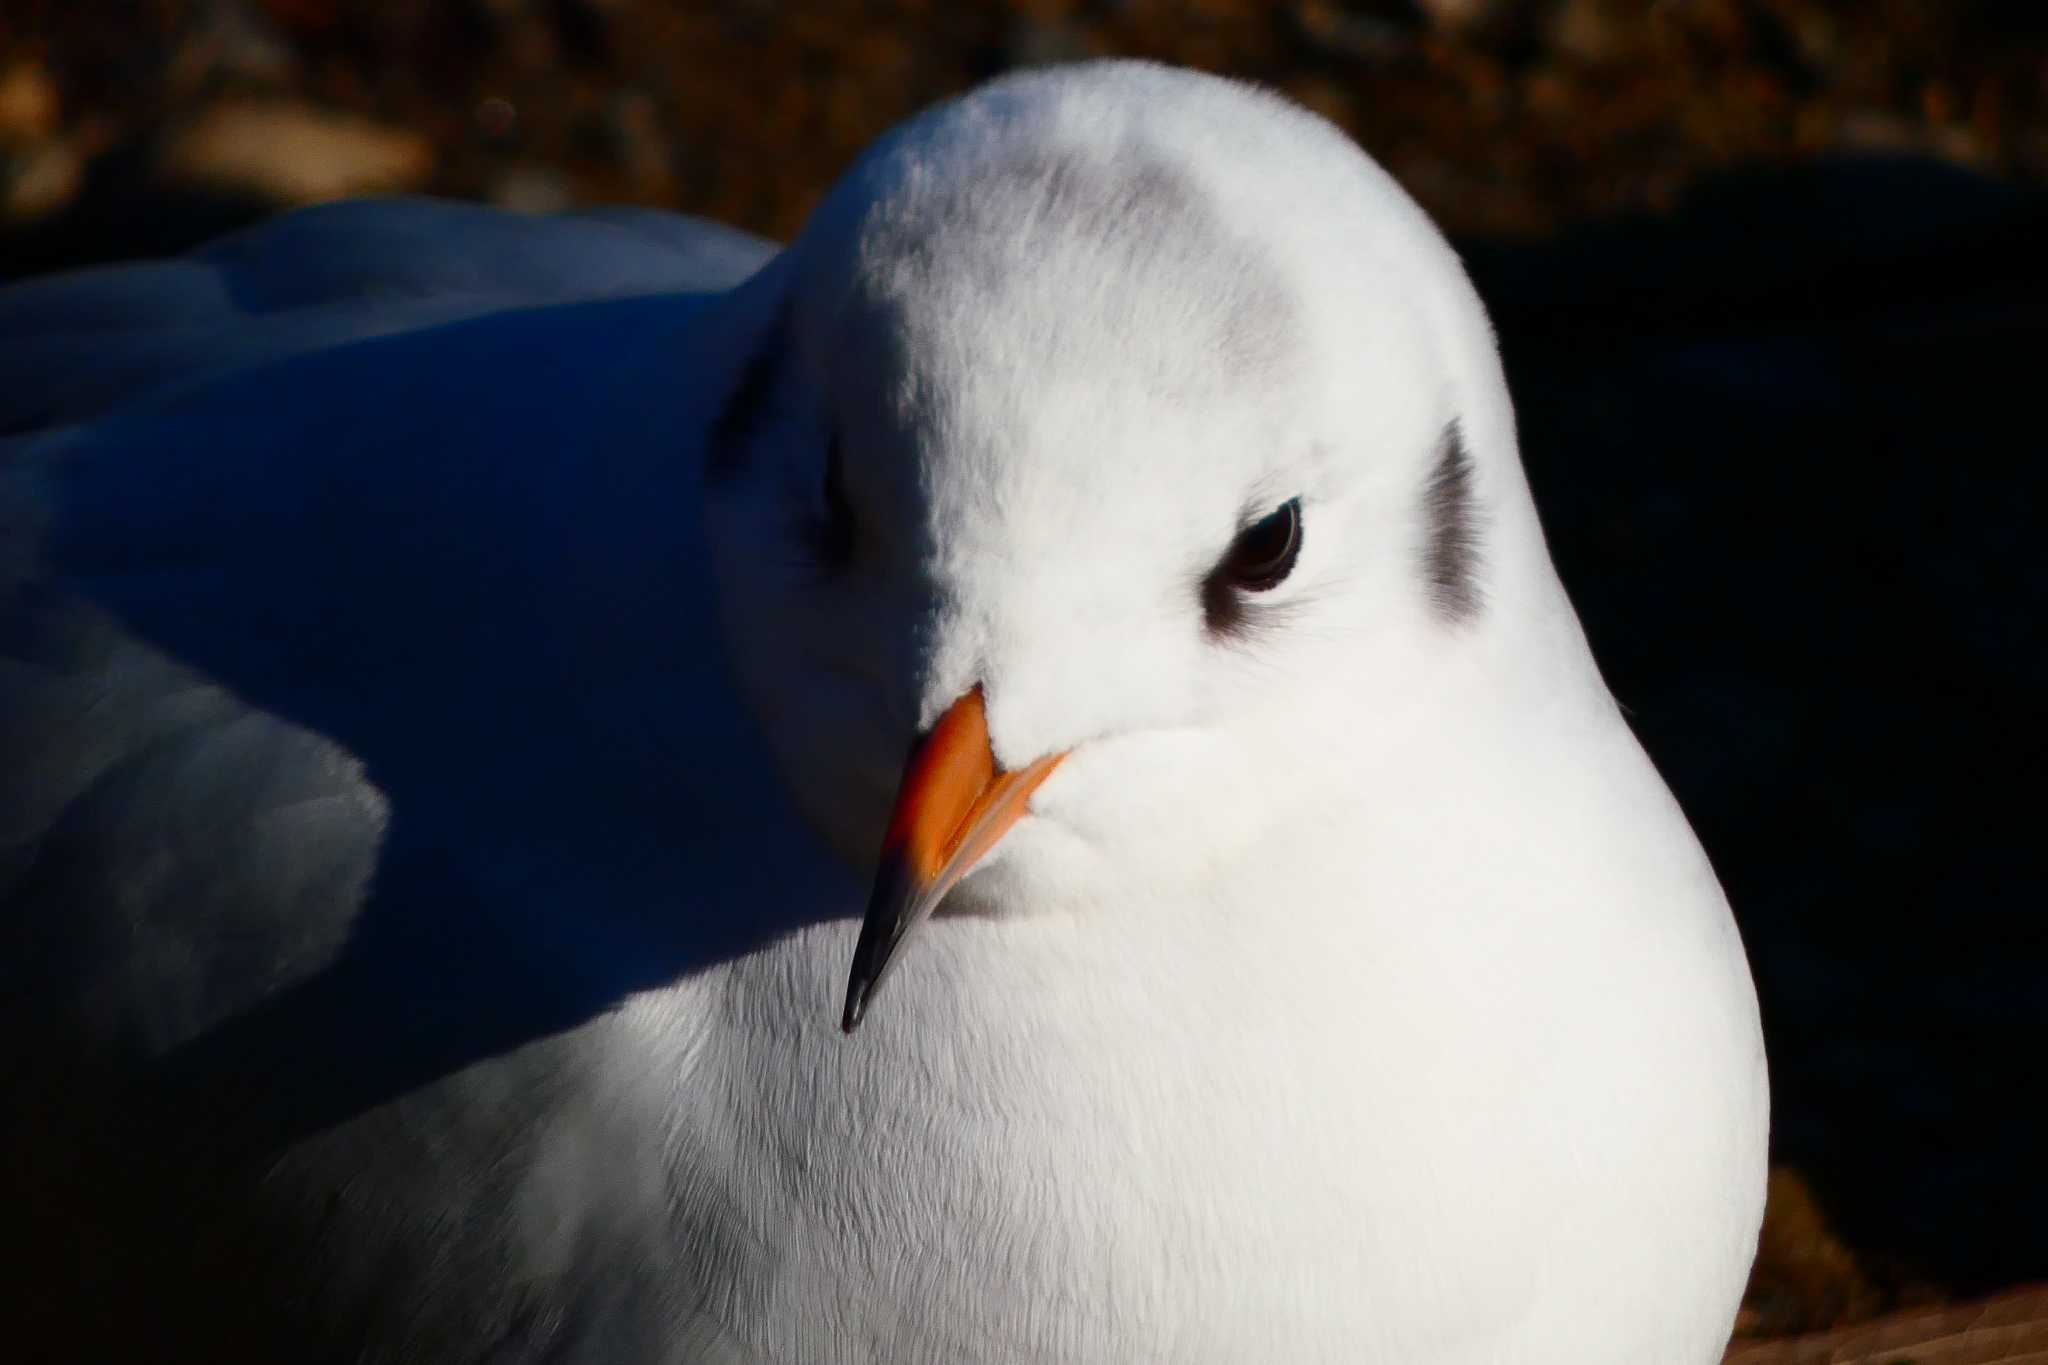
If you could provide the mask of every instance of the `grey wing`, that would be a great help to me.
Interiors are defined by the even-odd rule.
[[[220,240],[179,259],[95,268],[20,284],[0,292],[0,436],[82,419],[155,389],[327,345],[524,306],[636,294],[718,291],[739,283],[774,255],[775,245],[738,229],[687,216],[642,209],[598,209],[548,217],[527,217],[458,202],[403,198],[346,202],[297,210]]]
[[[774,254],[772,244],[720,224],[645,210],[597,210],[540,219],[425,198],[340,202],[290,213],[172,260],[81,271],[0,290],[0,747],[0,888],[13,902],[61,883],[67,860],[98,878],[101,933],[119,939],[70,950],[109,981],[79,999],[109,1001],[89,1032],[157,1044],[237,1005],[206,1002],[205,971],[184,975],[163,1019],[149,990],[119,990],[120,962],[147,944],[164,961],[189,925],[168,925],[149,903],[195,904],[191,878],[241,878],[204,899],[217,906],[260,886],[263,899],[360,900],[386,818],[382,799],[352,754],[323,734],[268,713],[184,662],[193,629],[230,630],[252,595],[229,580],[264,572],[265,525],[297,511],[337,462],[364,468],[348,441],[377,440],[398,502],[408,471],[380,447],[408,448],[403,423],[389,435],[336,433],[358,405],[398,399],[388,376],[405,371],[419,446],[504,437],[465,417],[460,396],[505,349],[480,332],[350,362],[349,345],[517,310],[658,295],[703,295],[741,282]],[[214,963],[243,990],[268,988],[286,964],[243,962],[249,940],[225,911],[208,924],[209,951],[185,944],[191,961]],[[311,904],[293,918],[293,943],[262,950],[315,957],[346,931]],[[110,409],[196,386],[203,395],[177,411],[90,427]],[[543,323],[522,330],[581,347],[590,332]],[[77,523],[68,564],[53,519]],[[272,471],[279,455],[304,463],[303,479]],[[375,544],[377,508],[359,507],[367,541]],[[348,535],[327,516],[315,535]],[[204,387],[239,372],[251,382]]]
[[[608,1019],[578,1002],[530,1010],[504,998],[560,987],[520,968],[531,944],[490,942],[473,882],[419,845],[388,851],[392,804],[353,754],[322,734],[260,709],[140,641],[89,601],[40,585],[18,589],[0,622],[0,873],[0,1273],[22,1296],[9,1332],[28,1360],[311,1360],[665,1361],[709,1365],[750,1359],[698,1301],[691,1249],[670,1226],[663,1116],[644,1095],[612,1093],[602,1077],[616,1050]],[[466,980],[435,950],[451,933],[485,965]],[[397,944],[384,922],[444,913],[448,923]],[[443,976],[425,999],[407,997],[420,967]]]
[[[0,1273],[31,1309],[11,1329],[33,1359],[720,1359],[669,1230],[658,1117],[592,1099],[607,1070],[609,1013],[622,999],[791,926],[707,915],[760,860],[723,856],[792,822],[723,677],[698,536],[694,439],[718,390],[697,325],[707,304],[677,287],[746,275],[767,249],[632,217],[537,224],[441,205],[375,205],[302,214],[179,263],[81,275],[0,295],[0,402],[24,433],[0,441],[0,1196]],[[566,1146],[589,1183],[562,1196],[533,1172]],[[339,262],[316,250],[324,232],[355,245]]]
[[[193,1127],[186,1115],[231,1093],[211,1084],[158,1086],[148,1064],[261,1000],[311,978],[341,952],[372,872],[388,809],[357,763],[330,740],[262,713],[132,637],[87,601],[46,585],[20,585],[0,603],[0,1009],[0,1164],[9,1213],[0,1223],[0,1271],[22,1296],[14,1319],[33,1359],[140,1358],[183,1335],[165,1314],[191,1285],[174,1266],[225,1268],[229,1223],[197,1215],[253,1158],[214,1144],[234,1123]],[[164,1286],[163,1300],[133,1291],[142,1281]]]
[[[367,886],[388,811],[357,760],[327,738],[258,710],[137,639],[91,602],[49,584],[23,584],[0,607],[0,748],[9,756],[0,805],[0,995],[7,1014],[34,1008],[37,1021],[10,1020],[9,1038],[40,1037],[44,1060],[80,1065],[91,1055],[143,1055],[172,1046],[332,959]],[[210,907],[204,919],[179,913],[193,903]]]

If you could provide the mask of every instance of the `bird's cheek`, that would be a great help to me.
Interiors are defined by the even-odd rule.
[[[1090,863],[1129,865],[1183,862],[1186,849],[1200,848],[1213,833],[1210,823],[1226,815],[1232,783],[1225,746],[1196,726],[1142,729],[1080,743],[1034,798],[1033,819],[1020,825],[1011,837],[1013,861],[1048,877],[1065,876],[1072,869],[1085,881]]]

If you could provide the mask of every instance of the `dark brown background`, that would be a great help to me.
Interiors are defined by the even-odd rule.
[[[122,249],[123,240],[175,236],[182,222],[106,223],[101,216],[146,194],[217,192],[296,201],[345,192],[410,188],[528,207],[610,200],[680,207],[778,235],[794,232],[822,186],[870,139],[918,107],[1017,64],[1117,53],[1181,62],[1274,84],[1356,134],[1455,235],[1533,235],[1595,215],[1672,207],[1688,184],[1717,168],[1793,162],[1833,151],[1912,151],[2019,181],[2048,177],[2048,7],[2033,0],[1296,0],[1287,3],[1018,0],[1006,3],[616,0],[7,0],[0,16],[0,212],[17,268]]]
[[[0,11],[0,211],[20,265],[121,249],[123,242],[177,236],[181,221],[106,223],[101,215],[148,189],[298,199],[373,189],[422,189],[526,207],[597,200],[680,206],[780,236],[794,231],[823,184],[878,132],[934,99],[1018,64],[1108,54],[1144,55],[1276,84],[1355,133],[1454,235],[1537,235],[1590,216],[1674,206],[1687,185],[1718,168],[1794,162],[1828,152],[1917,152],[2013,179],[2048,177],[2048,7],[2031,0],[1201,0],[1013,0],[1009,3],[590,0],[6,0]]]

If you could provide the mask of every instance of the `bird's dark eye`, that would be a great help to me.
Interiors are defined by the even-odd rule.
[[[1243,637],[1260,620],[1247,596],[1272,590],[1288,577],[1298,560],[1303,536],[1302,511],[1298,496],[1258,521],[1242,529],[1201,584],[1201,599],[1209,631],[1217,638]]]
[[[827,569],[843,566],[851,556],[854,545],[855,526],[852,510],[844,489],[842,443],[836,433],[828,446],[822,486],[822,514],[815,528],[815,548],[820,561]]]
[[[1291,573],[1299,556],[1302,540],[1302,521],[1300,499],[1290,500],[1272,513],[1240,532],[1220,566],[1232,585],[1244,591],[1263,592],[1276,587]]]

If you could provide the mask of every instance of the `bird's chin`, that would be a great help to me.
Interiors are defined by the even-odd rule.
[[[950,893],[935,912],[935,917],[1009,919],[1072,910],[1088,899],[1089,880],[1081,843],[1056,823],[1035,815],[1020,822],[985,863],[978,867]]]

